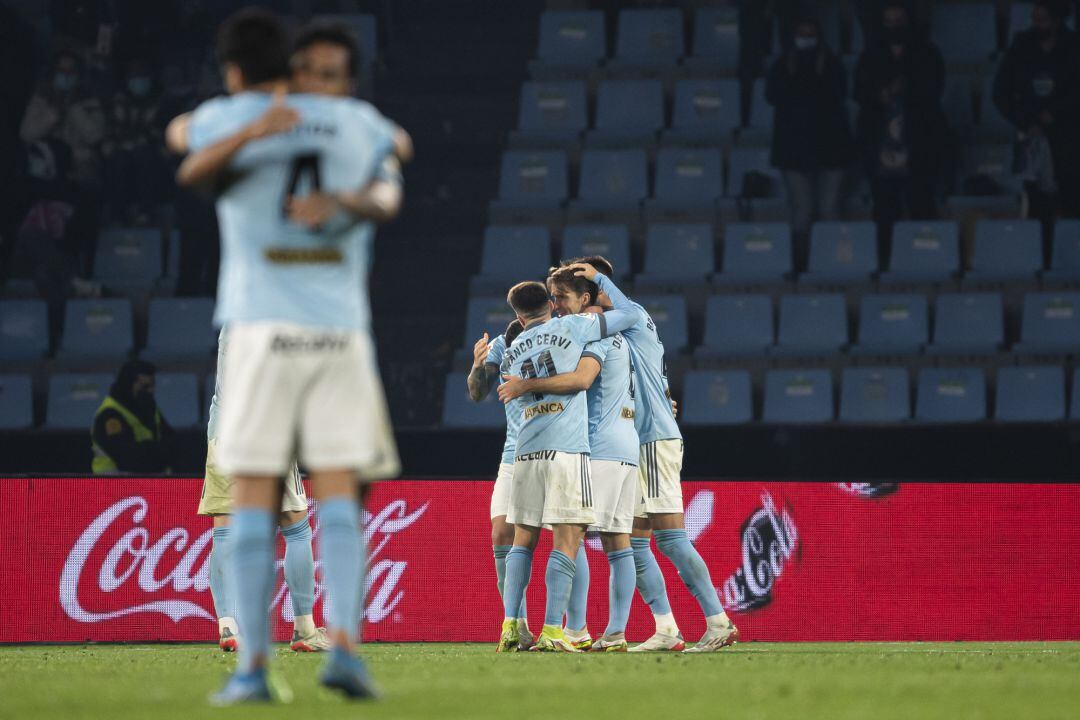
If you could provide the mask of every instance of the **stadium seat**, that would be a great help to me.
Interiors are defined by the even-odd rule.
[[[1051,269],[1043,274],[1046,280],[1070,281],[1080,281],[1080,220],[1074,220],[1058,219],[1055,224],[1053,236],[1053,247]]]
[[[766,148],[737,148],[731,151],[729,173],[726,189],[726,196],[734,198],[745,197],[744,178],[747,173],[756,173],[769,177],[769,186],[766,193],[752,199],[777,199],[785,197],[785,191],[779,170],[770,165],[770,150]]]
[[[976,368],[925,368],[919,371],[916,405],[916,420],[930,423],[947,422],[974,422],[986,419],[987,413],[985,378],[983,370]]]
[[[598,88],[595,130],[588,132],[585,140],[592,146],[632,146],[653,144],[656,134],[664,125],[663,89],[659,80],[608,80],[600,83]]]
[[[481,263],[481,271],[479,277],[474,278],[473,287],[483,286],[503,294],[514,283],[527,279],[542,279],[551,263],[551,240],[547,228],[542,226],[523,225],[519,226],[490,226],[485,231]]]
[[[671,209],[699,210],[711,215],[715,210],[715,201],[723,195],[723,177],[722,156],[719,149],[686,149],[662,149],[657,156],[656,172],[655,199],[648,201],[649,206],[658,210]]]
[[[505,294],[500,297],[473,297],[469,299],[467,308],[463,347],[471,349],[477,340],[486,332],[490,340],[503,333],[510,322],[515,319],[515,315],[508,305],[507,305]]]
[[[522,148],[573,145],[587,126],[585,83],[578,81],[549,81],[545,82],[527,82],[522,85],[519,110],[518,131],[511,134],[510,146]]]
[[[974,125],[974,102],[972,78],[969,74],[950,74],[946,77],[942,102],[943,108],[950,126],[957,128],[966,128]]]
[[[789,223],[728,223],[725,228],[722,271],[716,278],[719,283],[734,284],[742,282],[780,282],[792,273],[792,250],[791,229]]]
[[[199,401],[196,376],[191,373],[158,372],[155,379],[155,396],[161,412],[166,422],[174,428],[179,429],[191,428],[200,424]]]
[[[492,392],[480,403],[473,402],[469,397],[464,376],[459,373],[451,373],[447,375],[444,393],[443,414],[443,427],[466,429],[493,429],[505,427],[505,411],[503,405],[499,400],[496,392]]]
[[[617,280],[629,277],[631,272],[629,232],[624,224],[579,224],[569,225],[564,229],[562,257],[566,259],[585,256],[598,255],[605,257],[612,265]]]
[[[758,131],[771,131],[773,126],[774,108],[765,98],[765,78],[759,78],[754,81],[752,92],[749,128]]]
[[[995,419],[1006,422],[1048,422],[1064,420],[1066,416],[1065,381],[1064,367],[1056,366],[1002,367],[997,374]]]
[[[965,275],[964,281],[972,283],[1017,280],[1033,280],[1042,268],[1043,260],[1040,226],[1038,220],[1005,220],[983,219],[977,222],[974,245],[974,253],[971,264],[971,271]]]
[[[753,420],[753,406],[750,373],[744,370],[728,371],[689,371],[684,378],[683,404],[681,408],[682,422],[687,425],[725,425],[746,423]]]
[[[29,375],[0,374],[0,430],[16,430],[28,428],[33,425],[33,404],[31,380]]]
[[[872,222],[817,222],[812,225],[808,273],[799,277],[799,282],[808,284],[823,283],[849,283],[866,282],[878,269],[876,229]]]
[[[942,355],[986,354],[995,352],[1004,342],[1003,298],[1000,293],[946,293],[938,296],[936,302],[933,344],[927,347],[927,353]]]
[[[738,81],[732,79],[710,80],[688,80],[676,82],[672,128],[663,133],[662,137],[665,143],[707,143],[720,145],[730,141],[733,132],[740,124],[739,95]]]
[[[799,370],[771,370],[766,373],[763,421],[769,423],[811,423],[828,422],[834,419],[834,405],[832,381],[829,371],[824,369],[803,369]]]
[[[1027,353],[1080,354],[1080,292],[1038,292],[1025,295],[1021,328],[1021,342],[1013,348],[1014,353],[1022,354]]]
[[[960,269],[959,246],[959,229],[956,221],[901,221],[894,224],[889,270],[881,275],[882,283],[925,282],[939,282],[948,280],[956,275]]]
[[[666,354],[674,355],[679,353],[688,346],[688,318],[686,301],[684,297],[676,295],[648,295],[635,298],[638,303],[645,308],[654,321],[660,340],[664,345]]]
[[[96,300],[68,300],[66,304],[64,325],[58,356],[68,358],[114,357],[120,358],[128,354],[134,346],[132,319],[132,308],[129,300],[113,298]]]
[[[908,372],[905,368],[893,367],[855,367],[843,369],[841,381],[840,420],[847,422],[868,423],[902,422],[911,419],[911,407]]]
[[[218,331],[213,324],[214,300],[210,298],[155,298],[150,301],[147,344],[141,355],[148,359],[171,357],[204,357],[216,351]]]
[[[773,349],[778,355],[823,355],[837,352],[848,343],[848,329],[844,297],[840,294],[802,294],[782,296],[780,303],[778,345]]]
[[[0,360],[32,360],[40,358],[48,352],[49,342],[49,335],[47,305],[43,300],[28,299],[24,300],[0,300]]]
[[[537,55],[538,61],[545,66],[580,70],[587,70],[597,65],[606,55],[606,35],[604,17],[602,11],[547,11],[541,14],[539,40]]]
[[[118,290],[151,290],[163,273],[162,234],[157,228],[120,228],[103,231],[98,240],[94,264],[94,277],[110,288]]]
[[[713,226],[706,224],[654,224],[649,226],[646,233],[644,271],[639,280],[646,283],[675,281],[680,282],[703,281],[715,270]]]
[[[955,196],[949,197],[949,205],[956,207],[968,207],[1006,210],[1014,206],[1020,190],[1020,183],[1012,171],[1013,155],[1013,145],[1006,143],[984,145],[980,144],[967,146],[961,151],[960,174],[960,183]]]
[[[689,66],[732,71],[737,68],[739,55],[738,15],[735,7],[702,7],[695,13],[692,56],[685,61]]]
[[[941,51],[947,63],[973,64],[986,63],[997,48],[995,9],[993,3],[988,2],[982,3],[938,3],[933,6],[931,18],[931,37]]]
[[[114,378],[108,374],[70,374],[62,373],[53,375],[49,382],[45,427],[50,429],[81,430],[89,433],[97,410],[106,396]]]
[[[360,52],[359,62],[362,67],[370,68],[378,57],[377,25],[375,16],[367,13],[339,13],[337,14],[325,14],[314,16],[313,21],[319,23],[331,23],[342,24],[351,29],[359,46]]]
[[[704,342],[697,352],[697,356],[763,356],[773,344],[775,335],[772,299],[766,294],[753,295],[718,295],[709,297],[706,304]]]
[[[648,195],[647,178],[647,159],[644,150],[588,150],[583,153],[579,197],[577,205],[593,207],[622,207],[635,206]]]
[[[659,8],[655,9],[624,9],[619,11],[615,56],[617,63],[629,66],[658,66],[663,67],[675,64],[678,59],[684,55],[683,16],[679,9]]]
[[[561,151],[509,151],[503,154],[500,174],[499,199],[498,204],[506,206],[536,206],[557,207],[568,197],[567,165],[566,154]]]
[[[862,297],[860,313],[858,343],[851,351],[856,354],[901,355],[918,354],[929,339],[928,307],[926,296],[919,294],[869,294]]]

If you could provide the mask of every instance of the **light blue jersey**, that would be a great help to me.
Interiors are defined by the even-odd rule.
[[[635,317],[633,324],[622,331],[630,346],[636,373],[636,412],[635,423],[641,444],[668,439],[682,439],[670,402],[670,392],[667,379],[663,345],[658,335],[654,321],[642,306],[629,300],[608,277],[598,273],[595,280],[600,290],[608,295],[616,311],[632,313]]]
[[[621,333],[586,346],[583,356],[594,356],[601,364],[602,370],[587,392],[590,454],[591,459],[615,461],[637,465],[640,452],[638,435],[635,426],[635,403],[634,368],[628,342]]]
[[[286,103],[300,112],[301,122],[291,131],[257,140],[244,147],[229,164],[228,183],[216,202],[222,240],[222,258],[215,323],[273,321],[325,328],[366,331],[371,323],[366,284],[374,223],[354,221],[341,216],[312,231],[286,220],[284,204],[288,196],[302,196],[315,189],[331,192],[360,189],[379,173],[384,160],[392,150],[395,127],[370,105],[358,100],[310,95],[290,95]],[[247,92],[204,102],[193,114],[188,134],[188,143],[194,151],[231,135],[266,111],[272,100],[270,94]]]
[[[502,464],[513,464],[521,420],[520,414],[513,411],[513,403],[504,404],[507,425],[506,436],[501,460]],[[497,371],[503,360],[506,348],[505,335],[499,335],[490,344],[488,354],[485,359],[485,365],[494,365]],[[503,383],[500,372],[499,385]]]

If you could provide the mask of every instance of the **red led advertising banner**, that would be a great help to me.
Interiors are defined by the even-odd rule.
[[[823,483],[685,482],[688,533],[706,561],[723,602],[745,641],[950,640],[1080,640],[1080,484],[965,484],[925,483],[873,485]],[[211,537],[209,520],[194,515],[202,483],[198,479],[0,479],[0,500],[8,518],[0,526],[0,642],[149,641],[211,641],[217,637],[207,571]],[[495,641],[502,615],[492,557],[488,509],[491,481],[401,481],[377,485],[367,506],[365,535],[370,554],[364,636],[369,641]],[[688,640],[696,640],[705,627],[700,610],[669,562],[658,554],[677,621]],[[608,563],[596,540],[590,540],[589,628],[599,635],[606,621]],[[534,562],[528,600],[533,627],[542,624],[544,567],[550,540],[543,540]],[[279,536],[279,575],[271,610],[277,639],[287,639],[292,607],[280,572],[283,546]],[[653,631],[646,606],[636,597],[627,636],[640,641]],[[319,585],[315,614],[321,620],[323,592]]]

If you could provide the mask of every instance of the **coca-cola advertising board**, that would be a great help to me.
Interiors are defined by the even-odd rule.
[[[685,482],[688,532],[708,565],[722,601],[739,626],[743,640],[1078,640],[1080,631],[1080,484],[976,484],[936,483],[868,485],[827,483]],[[145,641],[211,641],[217,635],[209,584],[210,523],[195,513],[202,481],[195,479],[0,479],[0,501],[7,512],[0,530],[0,642]],[[365,622],[365,639],[379,641],[495,641],[502,615],[492,558],[488,509],[491,481],[405,480],[379,484],[367,504],[365,535],[370,554]],[[658,554],[675,615],[687,639],[695,639],[704,629],[701,612],[669,562]],[[597,634],[606,622],[608,564],[596,540],[587,544],[592,573],[588,625]],[[534,626],[541,624],[544,568],[550,540],[544,539],[534,561],[528,602]],[[279,537],[279,574],[272,609],[277,639],[286,640],[292,605],[280,573],[283,545]],[[636,597],[628,632],[631,641],[645,638],[653,630],[646,606]],[[319,585],[315,613],[320,621],[324,596]]]

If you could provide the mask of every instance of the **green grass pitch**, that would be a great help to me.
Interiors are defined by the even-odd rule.
[[[885,720],[889,718],[1080,718],[1080,643],[977,643],[743,644],[713,655],[496,655],[491,644],[372,644],[363,651],[385,695],[379,702],[355,705],[316,686],[315,677],[323,658],[276,649],[275,667],[297,696],[292,705],[211,709],[204,698],[218,687],[236,660],[210,646],[50,646],[0,647],[0,718],[142,718],[188,720],[205,717],[334,719],[341,718],[589,718],[812,718]]]

